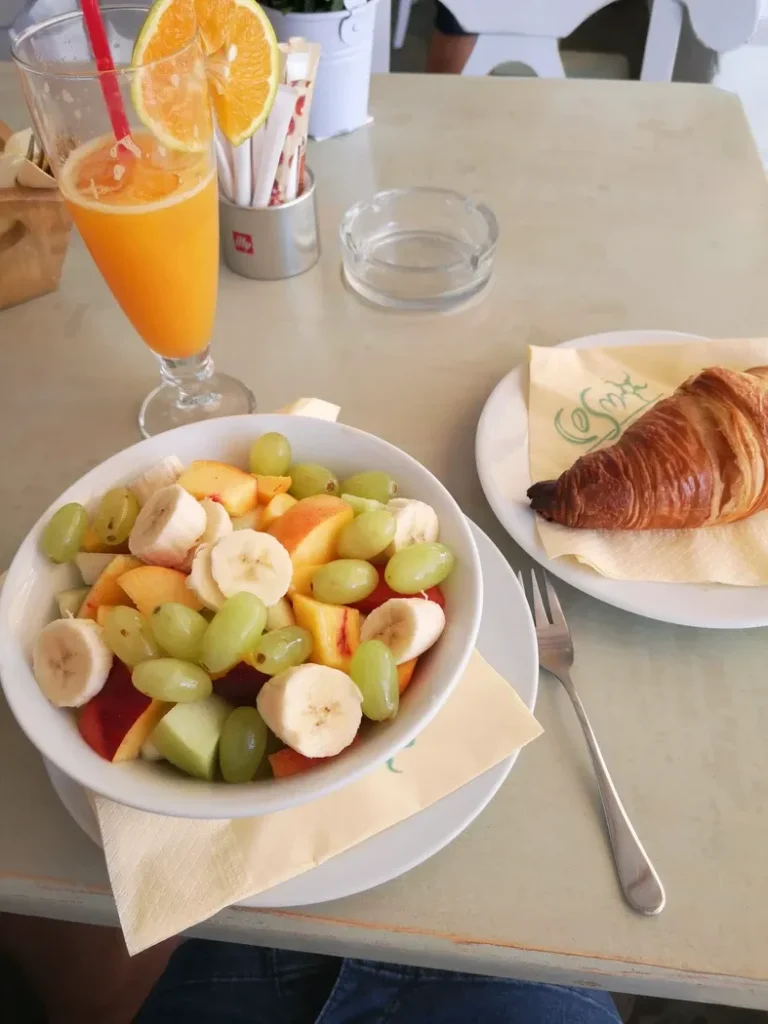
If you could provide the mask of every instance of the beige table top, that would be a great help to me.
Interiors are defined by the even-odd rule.
[[[737,100],[707,87],[390,76],[373,83],[374,127],[315,148],[325,253],[318,269],[289,283],[255,284],[223,272],[214,351],[218,365],[248,380],[265,412],[300,394],[317,394],[342,405],[344,420],[399,444],[430,467],[518,566],[525,559],[495,521],[479,489],[473,462],[475,424],[488,392],[531,343],[548,344],[603,330],[650,327],[728,336],[761,335],[768,326],[768,189]],[[336,903],[281,913],[230,909],[199,930],[200,935],[413,962],[768,1007],[768,822],[768,697],[765,630],[722,633],[672,627],[619,612],[562,586],[577,649],[576,678],[627,807],[666,885],[669,907],[655,920],[636,916],[619,899],[590,770],[567,698],[545,677],[537,711],[547,734],[525,751],[499,795],[473,826],[442,853],[394,883]],[[82,247],[75,243],[58,293],[0,314],[0,562],[7,562],[32,521],[74,478],[135,439],[137,402],[155,382],[155,366],[118,310]],[[485,197],[498,215],[502,232],[495,284],[484,301],[450,316],[385,315],[358,302],[341,285],[336,235],[340,214],[350,203],[380,187],[429,182]],[[115,922],[102,858],[56,803],[38,759],[2,708],[0,717],[0,907],[42,915]],[[21,125],[24,115],[9,68],[0,69],[0,117]]]

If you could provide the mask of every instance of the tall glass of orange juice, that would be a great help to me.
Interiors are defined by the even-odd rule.
[[[175,51],[155,59],[149,47],[138,67],[131,66],[147,15],[146,6],[104,6],[102,13],[114,69],[97,71],[81,11],[72,10],[24,29],[11,44],[33,119],[74,223],[98,268],[133,327],[159,360],[162,382],[143,402],[138,422],[144,436],[209,417],[253,412],[255,405],[251,391],[237,379],[215,372],[209,350],[215,319],[219,260],[218,205],[211,110],[205,63],[191,4],[174,6]],[[127,132],[118,139],[105,97],[118,95],[127,120]]]

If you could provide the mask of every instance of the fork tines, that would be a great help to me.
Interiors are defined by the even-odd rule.
[[[543,628],[551,624],[567,628],[565,618],[558,598],[546,574],[542,573],[543,580],[549,606],[549,615],[546,609],[539,584],[536,571],[531,569],[531,584],[534,619],[537,628]],[[518,577],[525,590],[522,572],[518,572]]]

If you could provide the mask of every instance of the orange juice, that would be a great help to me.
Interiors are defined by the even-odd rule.
[[[111,291],[143,340],[156,354],[173,359],[189,358],[203,351],[210,341],[215,313],[219,263],[218,200],[215,173],[208,153],[172,153],[146,133],[134,134],[132,151],[116,150],[114,138],[104,137],[72,151],[60,175],[61,189],[74,222]]]

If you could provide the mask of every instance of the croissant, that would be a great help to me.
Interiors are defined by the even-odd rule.
[[[534,483],[527,492],[533,510],[549,521],[576,528],[610,530],[635,530],[695,528],[733,523],[768,508],[768,365],[740,372],[717,367],[708,368],[684,381],[670,397],[662,400],[631,425],[614,445],[582,456],[557,479]]]

